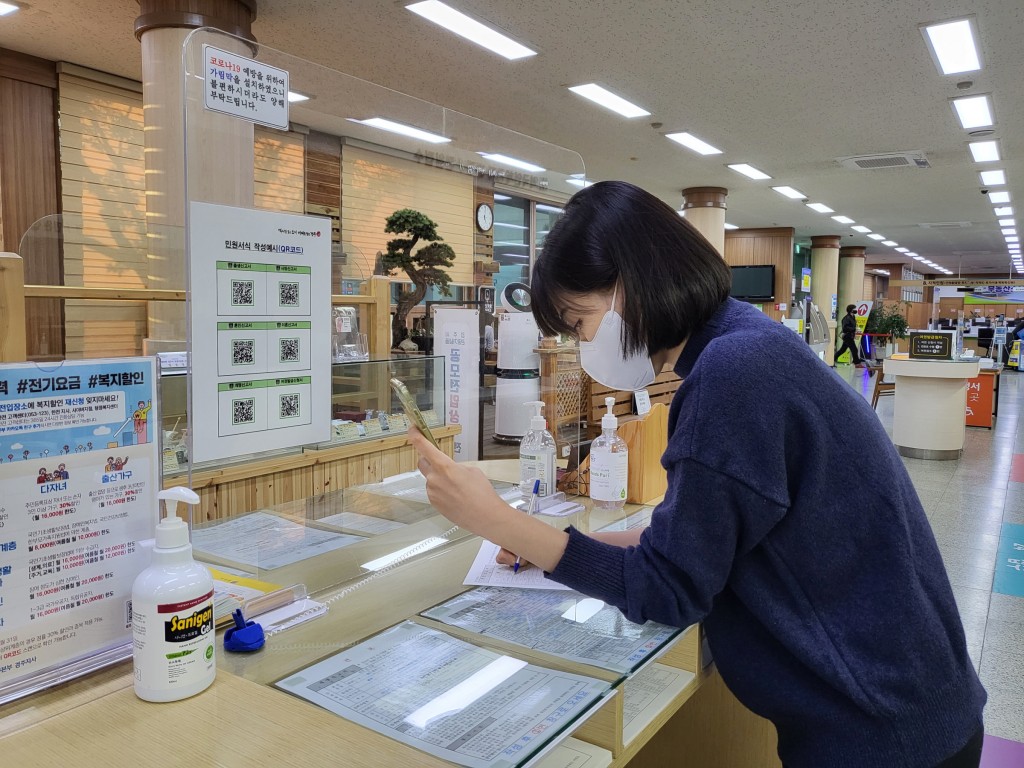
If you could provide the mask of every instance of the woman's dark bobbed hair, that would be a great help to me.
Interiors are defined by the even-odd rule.
[[[540,328],[546,335],[574,334],[574,330],[562,317],[563,310],[574,307],[574,297],[611,289],[618,283],[623,296],[624,350],[631,354],[645,348],[651,354],[675,347],[703,327],[729,296],[732,272],[711,244],[670,206],[637,186],[621,181],[598,182],[574,195],[544,241],[542,254],[535,263],[531,280],[532,310]]]

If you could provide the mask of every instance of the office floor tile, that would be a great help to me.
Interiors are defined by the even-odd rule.
[[[959,609],[970,655],[989,694],[985,715],[986,742],[981,768],[1019,768],[1024,765],[1024,706],[1020,706],[1024,675],[1024,596],[993,591],[993,579],[1008,558],[1018,559],[1013,546],[1020,531],[1004,524],[1024,525],[1024,375],[1006,370],[1001,378],[1000,411],[994,430],[967,429],[963,454],[959,460],[935,462],[903,458],[904,464],[922,502],[945,565]],[[870,402],[871,383],[861,370],[836,371]],[[875,412],[891,437],[894,398],[883,398]],[[1008,589],[1005,573],[1000,582],[1005,592],[1013,592],[1013,585]]]

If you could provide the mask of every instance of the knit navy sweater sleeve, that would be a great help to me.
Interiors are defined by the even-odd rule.
[[[675,370],[684,378],[670,410],[668,447],[663,458],[669,486],[638,546],[626,548],[603,544],[571,529],[567,549],[551,578],[617,606],[633,621],[655,620],[681,627],[702,619],[716,663],[732,692],[752,710],[772,720],[778,729],[780,757],[791,768],[932,766],[959,750],[980,726],[985,695],[967,653],[962,626],[933,535],[904,466],[870,406],[815,356],[798,336],[751,307],[729,299],[705,328],[688,341]],[[851,459],[864,481],[856,497],[848,496]]]

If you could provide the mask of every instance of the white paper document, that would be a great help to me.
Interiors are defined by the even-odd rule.
[[[570,737],[537,763],[535,768],[607,768],[611,765],[613,758],[611,752],[583,741]]]
[[[405,622],[280,681],[277,686],[352,721],[442,759],[471,768],[511,768],[521,764],[589,711],[608,690],[608,684],[592,678],[546,669],[469,644],[439,631]]]
[[[565,586],[546,578],[542,570],[534,565],[523,566],[515,573],[512,567],[498,564],[495,559],[501,548],[485,539],[463,583],[474,586],[497,586],[536,590],[569,590]]]
[[[195,552],[266,570],[278,568],[365,540],[365,537],[320,530],[263,512],[257,512],[193,530],[192,539]]]
[[[319,519],[316,522],[372,535],[377,535],[404,528],[406,524],[383,518],[351,512],[344,512]]]
[[[630,678],[623,686],[624,691],[623,712],[623,742],[628,745],[646,726],[650,724],[665,707],[688,686],[694,678],[694,673],[660,664],[654,663]]]
[[[681,630],[652,622],[639,625],[628,621],[618,609],[575,592],[525,591],[503,588],[481,588],[464,593],[421,614],[426,617],[487,636],[498,638],[542,652],[617,672],[631,672],[677,635]]]

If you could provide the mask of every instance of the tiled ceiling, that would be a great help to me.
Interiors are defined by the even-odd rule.
[[[954,271],[1008,273],[1009,259],[995,218],[948,100],[959,94],[992,93],[1010,193],[1024,204],[1024,104],[1022,100],[1024,5],[1019,0],[933,1],[852,0],[841,4],[796,0],[759,4],[744,0],[623,2],[619,0],[450,0],[450,4],[501,29],[540,52],[535,57],[509,62],[447,33],[406,10],[401,3],[366,0],[261,0],[254,34],[267,45],[580,152],[590,179],[622,178],[642,185],[677,207],[683,187],[711,185],[729,188],[728,221],[743,227],[794,226],[801,240],[816,234],[844,234],[844,244],[867,246],[871,263],[905,261],[905,257],[770,190],[770,184],[786,184]],[[125,0],[34,0],[26,9],[0,20],[0,46],[52,59],[65,60],[136,79],[140,78],[140,50],[131,30],[139,4]],[[968,14],[976,15],[984,65],[982,71],[960,76],[940,76],[930,57],[918,25]],[[565,86],[597,81],[651,111],[651,116],[627,121],[570,93]],[[924,152],[931,167],[865,171],[842,168],[835,158],[908,150]],[[660,135],[686,129],[725,151],[721,156],[699,157]],[[772,182],[750,182],[724,166],[747,161],[775,177]],[[923,227],[921,223],[969,222],[969,227]],[[974,82],[966,91],[956,88],[962,79]]]

